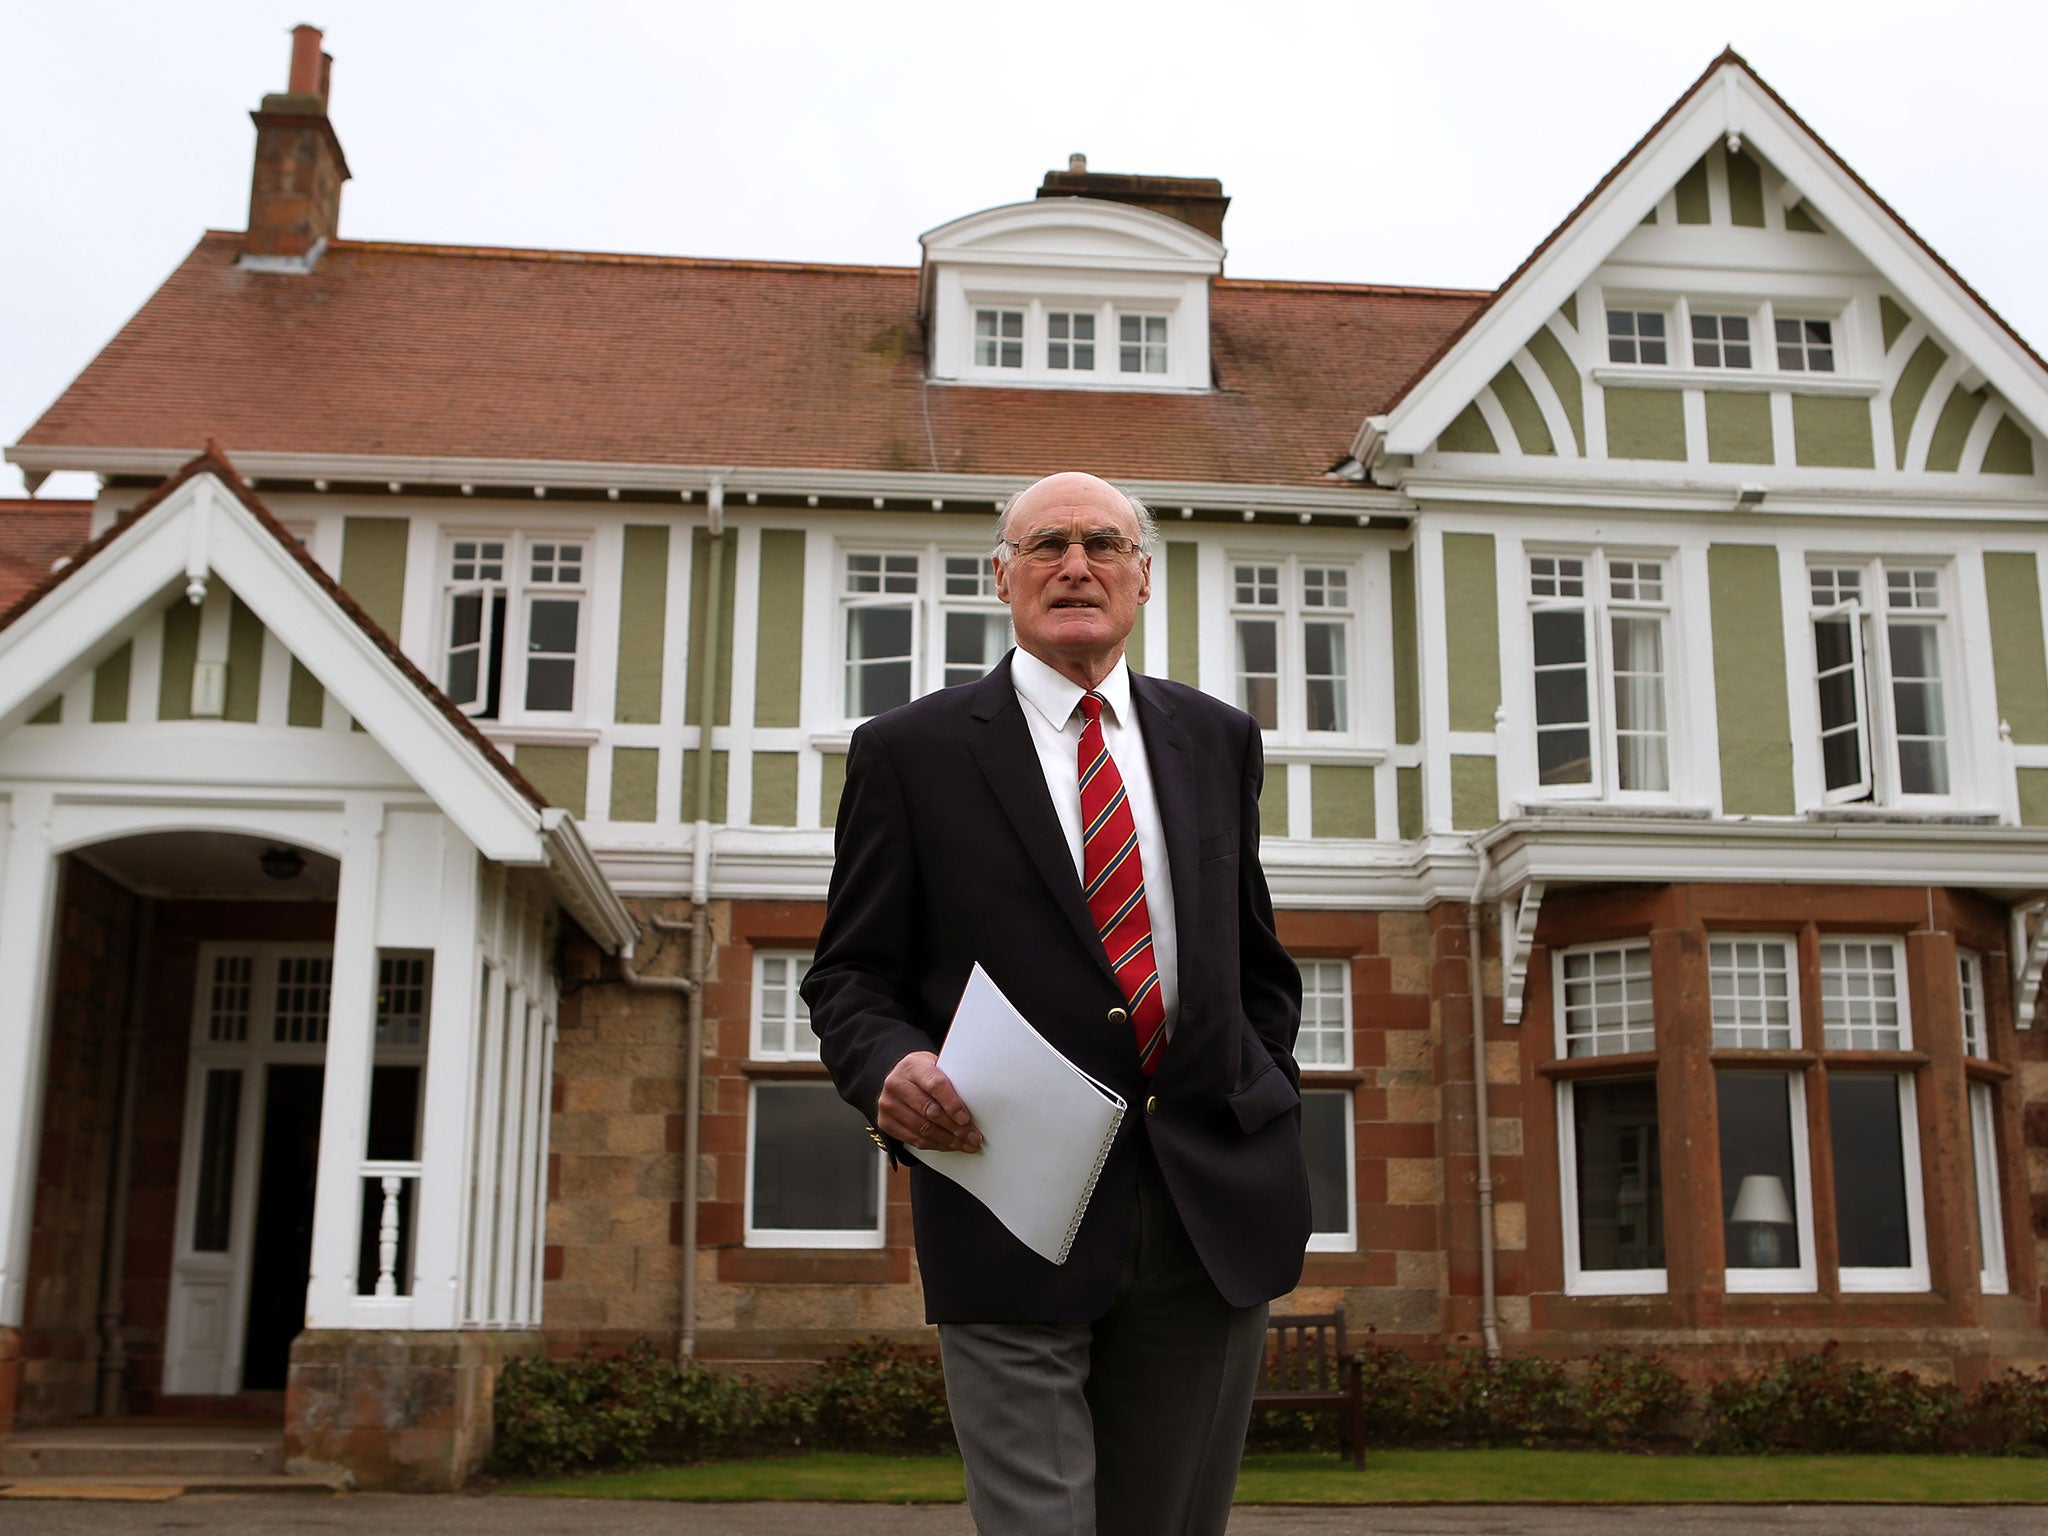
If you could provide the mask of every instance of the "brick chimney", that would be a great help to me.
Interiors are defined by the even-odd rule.
[[[1140,207],[1178,220],[1220,241],[1224,217],[1229,202],[1218,179],[1114,174],[1089,172],[1084,154],[1074,154],[1066,171],[1047,171],[1036,197],[1092,197]]]
[[[321,50],[322,32],[311,25],[295,26],[287,91],[264,96],[260,109],[250,114],[258,130],[248,222],[242,249],[243,263],[308,271],[336,232],[342,184],[351,174],[327,113],[333,59]]]

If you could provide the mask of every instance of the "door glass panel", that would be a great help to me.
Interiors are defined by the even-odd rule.
[[[238,1140],[242,1074],[239,1070],[210,1070],[206,1075],[193,1241],[195,1252],[226,1252],[231,1232],[234,1177]]]

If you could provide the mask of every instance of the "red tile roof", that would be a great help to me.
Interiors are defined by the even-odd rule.
[[[234,265],[240,236],[212,231],[22,440],[27,445],[190,449],[213,437],[235,452],[290,452],[1032,475],[1063,462],[1126,478],[1312,484],[1347,453],[1352,436],[1486,296],[1467,292],[1222,279],[1211,297],[1215,393],[1181,395],[927,385],[915,269],[728,262],[336,241],[311,275],[251,272]]]
[[[550,803],[498,750],[495,746],[399,648],[387,633],[316,563],[302,545],[260,501],[217,444],[209,441],[203,451],[180,467],[140,503],[81,549],[74,546],[76,556],[59,570],[43,572],[38,580],[0,606],[0,630],[7,628],[101,554],[181,486],[198,475],[211,473],[228,489],[341,610],[368,637],[409,682],[462,734],[490,767],[535,808],[546,808]],[[34,504],[0,501],[0,508]],[[58,503],[88,508],[90,503]]]
[[[91,501],[14,499],[0,498],[0,613],[11,607],[22,595],[46,583],[57,560],[76,555],[88,539],[92,505]]]

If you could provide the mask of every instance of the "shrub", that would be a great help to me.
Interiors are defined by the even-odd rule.
[[[955,1444],[940,1359],[929,1352],[874,1338],[828,1358],[816,1377],[785,1394],[803,1400],[815,1444],[837,1450],[927,1454],[946,1450]]]
[[[1608,1449],[1641,1446],[1670,1432],[1675,1423],[1692,1407],[1692,1394],[1677,1374],[1653,1356],[1617,1348],[1593,1355],[1579,1370],[1574,1386],[1579,1434],[1588,1442]]]
[[[510,1361],[498,1377],[495,1391],[496,1437],[493,1459],[506,1469],[550,1473],[573,1469],[642,1462],[654,1438],[676,1421],[681,1397],[677,1369],[643,1340],[620,1356],[602,1358],[588,1354],[569,1361],[526,1359]]]
[[[1708,1391],[1700,1449],[1719,1452],[1766,1451],[1904,1453],[1959,1449],[1966,1422],[1963,1395],[1953,1384],[1925,1381],[1905,1371],[1888,1371],[1859,1361],[1844,1361],[1832,1340],[1816,1353],[1788,1357],[1745,1376],[1729,1376]]]
[[[1983,1384],[1968,1402],[1971,1443],[1998,1454],[2048,1454],[2048,1367],[2033,1373],[2010,1370]]]

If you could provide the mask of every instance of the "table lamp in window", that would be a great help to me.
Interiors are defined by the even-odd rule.
[[[1783,1266],[1784,1230],[1794,1224],[1794,1216],[1782,1178],[1767,1173],[1743,1176],[1729,1220],[1731,1225],[1747,1227],[1747,1268],[1773,1268]]]

